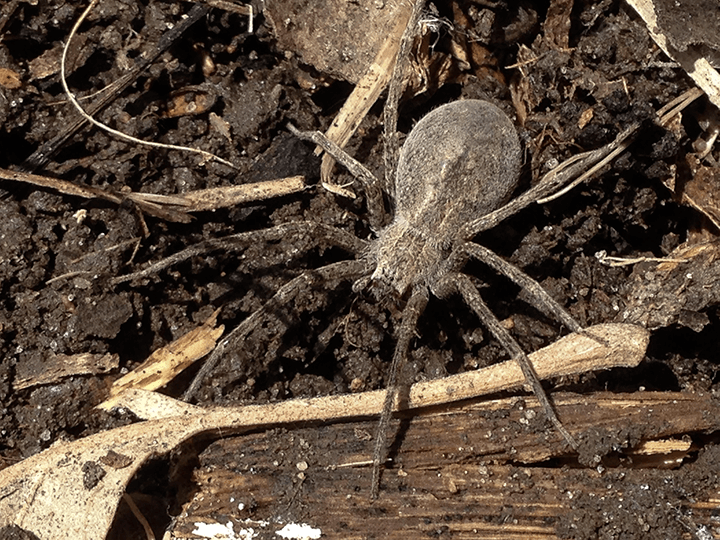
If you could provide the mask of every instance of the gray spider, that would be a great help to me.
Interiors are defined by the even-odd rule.
[[[524,351],[488,308],[471,278],[461,271],[468,260],[477,259],[510,279],[526,291],[534,306],[572,331],[582,331],[581,327],[537,282],[488,249],[472,241],[473,237],[540,199],[554,193],[602,159],[609,159],[630,132],[621,134],[612,145],[576,156],[552,172],[533,188],[507,203],[518,184],[521,150],[514,124],[498,107],[482,100],[455,101],[430,112],[411,130],[397,158],[397,108],[408,51],[423,2],[418,2],[402,39],[384,110],[385,138],[385,182],[381,182],[371,172],[319,132],[302,132],[288,125],[293,134],[321,146],[361,182],[366,198],[368,218],[375,237],[368,241],[343,230],[315,221],[295,221],[256,231],[245,232],[196,244],[139,272],[115,278],[113,284],[144,277],[182,261],[215,250],[241,250],[250,244],[304,236],[344,249],[352,258],[305,271],[278,289],[273,296],[229,333],[209,356],[183,397],[188,401],[231,344],[238,343],[261,325],[269,313],[279,311],[298,295],[329,282],[352,281],[355,293],[367,288],[396,295],[406,301],[397,333],[397,340],[387,380],[387,393],[375,440],[373,459],[372,498],[378,496],[381,465],[385,461],[389,421],[398,397],[398,372],[407,355],[416,326],[431,294],[442,299],[458,293],[511,356],[519,362],[526,379],[553,425],[573,448],[578,448],[573,438],[558,419]],[[395,204],[391,212],[385,207],[383,194]],[[574,181],[573,185],[587,177],[589,173]]]
[[[355,252],[356,260],[361,263],[362,275],[352,287],[356,292],[370,285],[408,299],[403,312],[387,384],[388,390],[375,441],[372,496],[378,495],[380,466],[384,459],[389,421],[398,393],[397,375],[407,355],[412,335],[431,293],[440,299],[458,293],[514,359],[518,360],[525,376],[550,420],[571,446],[576,447],[575,441],[558,419],[524,351],[485,304],[472,280],[460,271],[467,261],[473,258],[485,263],[506,276],[528,292],[535,306],[546,314],[553,315],[571,331],[581,331],[581,327],[537,282],[486,248],[470,240],[479,232],[491,227],[503,218],[503,211],[514,205],[503,205],[517,187],[521,162],[521,149],[514,126],[507,116],[496,106],[482,100],[464,100],[443,105],[422,118],[409,134],[400,152],[394,182],[395,210],[389,225],[382,227],[388,220],[380,195],[379,182],[369,171],[318,133],[303,133],[290,126],[291,131],[301,138],[317,143],[365,183],[371,222],[377,227],[375,239],[365,243],[362,250]]]
[[[511,356],[519,361],[527,380],[554,426],[574,448],[576,443],[558,419],[523,350],[487,307],[472,280],[461,271],[468,259],[477,259],[505,275],[529,293],[536,308],[556,318],[569,330],[578,331],[582,328],[537,282],[486,248],[471,241],[478,232],[490,228],[509,215],[557,187],[557,183],[547,182],[504,205],[518,185],[521,151],[516,131],[508,117],[496,106],[481,100],[463,100],[444,105],[427,114],[411,131],[400,151],[394,185],[395,210],[391,213],[385,209],[379,181],[363,166],[317,132],[301,132],[290,125],[290,130],[299,137],[319,144],[362,181],[366,193],[369,219],[375,233],[375,239],[364,240],[342,230],[317,222],[299,221],[207,241],[190,247],[139,272],[118,278],[115,283],[152,274],[168,266],[215,249],[238,250],[251,243],[309,234],[350,253],[353,258],[306,271],[280,288],[270,300],[236,327],[213,352],[184,396],[190,398],[205,377],[214,367],[229,343],[239,343],[265,320],[267,314],[313,286],[330,281],[352,280],[355,292],[370,286],[406,299],[387,383],[388,390],[375,441],[372,496],[378,495],[380,466],[384,462],[390,416],[398,394],[398,372],[407,355],[416,324],[432,294],[440,298],[459,294]]]

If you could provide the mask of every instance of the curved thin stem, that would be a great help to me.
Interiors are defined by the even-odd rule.
[[[103,130],[127,141],[142,145],[160,148],[192,152],[200,154],[207,160],[215,160],[234,169],[238,168],[236,165],[209,152],[195,148],[141,140],[126,134],[107,125],[97,120],[85,112],[69,88],[66,79],[66,64],[67,54],[70,44],[78,29],[89,13],[99,0],[92,0],[76,22],[69,35],[62,53],[61,62],[61,83],[69,101],[84,119]]]

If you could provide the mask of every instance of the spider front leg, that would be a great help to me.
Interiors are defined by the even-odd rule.
[[[318,131],[305,132],[299,130],[289,123],[287,128],[298,138],[314,143],[330,154],[336,161],[342,165],[356,178],[361,182],[366,195],[370,226],[376,233],[386,224],[387,216],[384,206],[382,193],[379,180],[363,165],[348,154],[334,142],[329,140],[325,135]]]
[[[367,242],[345,231],[322,223],[311,221],[294,221],[266,229],[244,232],[223,237],[210,239],[193,245],[175,254],[160,260],[139,271],[113,278],[110,282],[112,286],[136,279],[148,277],[174,265],[192,258],[220,250],[231,251],[237,251],[243,249],[250,244],[256,242],[281,240],[290,236],[309,234],[317,238],[322,238],[330,244],[357,255],[363,252],[367,246]]]
[[[448,276],[447,280],[453,282],[456,289],[461,295],[466,303],[478,316],[483,323],[503,346],[513,359],[518,362],[524,375],[526,381],[531,387],[543,410],[555,428],[564,438],[573,449],[577,450],[578,444],[559,419],[547,395],[540,382],[539,378],[526,354],[510,333],[506,330],[484,302],[477,288],[467,275],[459,273]]]

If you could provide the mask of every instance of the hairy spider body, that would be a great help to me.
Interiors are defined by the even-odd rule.
[[[404,295],[411,286],[426,286],[439,298],[446,295],[441,286],[444,276],[453,269],[448,267],[448,257],[456,244],[461,227],[475,217],[485,215],[501,206],[517,187],[520,165],[520,146],[514,126],[501,110],[488,102],[477,100],[464,100],[444,105],[427,114],[411,131],[400,151],[395,182],[395,213],[393,221],[380,233],[372,248],[376,267],[371,279],[389,283],[398,294]]]

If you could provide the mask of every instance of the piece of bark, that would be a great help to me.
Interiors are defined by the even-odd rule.
[[[626,303],[617,316],[618,321],[640,325],[651,330],[679,324],[700,332],[710,322],[706,310],[720,302],[720,276],[717,260],[720,255],[720,244],[716,241],[695,245],[683,244],[671,252],[668,257],[672,261],[662,262],[643,262],[635,265],[632,274],[624,284],[623,297]],[[671,262],[685,259],[688,262]]]
[[[720,454],[714,446],[705,452],[706,459],[683,465],[677,472],[657,466],[663,459],[650,460],[650,469],[641,468],[648,458],[628,448],[650,439],[718,430],[720,406],[710,395],[638,392],[633,394],[555,395],[559,417],[582,444],[583,459],[594,466],[579,468],[558,434],[548,427],[534,397],[512,398],[429,410],[400,425],[401,434],[391,454],[394,463],[384,471],[379,501],[370,502],[370,469],[375,421],[330,425],[317,424],[300,429],[280,429],[216,441],[202,454],[193,478],[199,489],[185,505],[173,532],[173,538],[190,538],[201,523],[233,524],[235,532],[252,527],[259,538],[277,538],[276,532],[289,523],[302,524],[328,538],[404,538],[429,535],[458,538],[555,538],[576,531],[581,539],[604,515],[632,537],[663,537],[676,526],[674,507],[690,506],[696,526],[712,524],[712,505],[718,502],[713,469]],[[543,461],[529,469],[518,464]],[[680,464],[682,456],[664,462]]]

